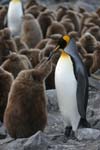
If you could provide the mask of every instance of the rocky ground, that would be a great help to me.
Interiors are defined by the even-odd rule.
[[[48,110],[48,124],[43,134],[41,131],[38,132],[34,135],[29,138],[15,140],[11,138],[7,135],[3,126],[1,126],[0,131],[0,139],[1,137],[0,144],[0,150],[78,150],[100,150],[100,79],[99,81],[92,78],[89,78],[90,85],[89,90],[89,100],[87,114],[87,118],[91,125],[91,129],[78,129],[78,130],[75,135],[76,135],[77,140],[70,139],[66,141],[64,139],[64,131],[63,120],[61,114],[60,114],[57,102],[56,91],[54,90],[50,90],[46,91],[46,92],[48,99],[48,104],[47,102]]]

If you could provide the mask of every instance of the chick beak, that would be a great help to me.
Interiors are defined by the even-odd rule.
[[[49,60],[50,60],[52,56],[56,53],[60,46],[61,45],[57,45],[54,49],[54,50],[50,52],[48,59]]]

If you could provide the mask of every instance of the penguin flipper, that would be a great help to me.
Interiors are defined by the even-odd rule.
[[[86,119],[86,111],[88,100],[88,83],[84,75],[84,73],[83,75],[81,71],[78,71],[77,78],[77,94],[76,92],[77,100],[78,110],[82,118]]]

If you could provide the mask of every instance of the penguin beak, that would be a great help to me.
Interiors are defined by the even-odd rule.
[[[50,52],[50,54],[48,58],[48,60],[50,60],[52,56],[56,53],[60,46],[61,45],[57,45],[54,49],[54,50]]]

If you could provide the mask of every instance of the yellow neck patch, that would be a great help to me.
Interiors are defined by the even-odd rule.
[[[62,51],[61,54],[61,58],[64,59],[70,57],[66,52]]]
[[[12,2],[17,3],[21,2],[21,0],[12,0]]]
[[[70,40],[70,37],[67,35],[63,36],[63,38],[68,44]]]

